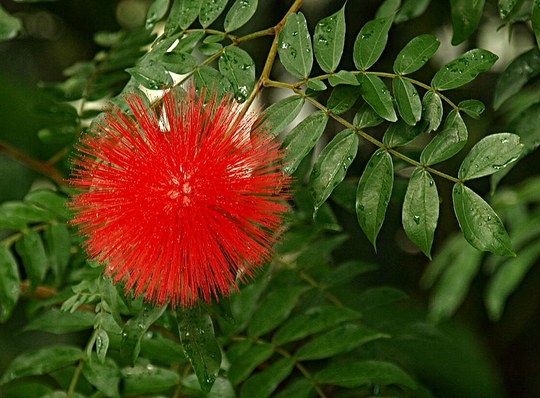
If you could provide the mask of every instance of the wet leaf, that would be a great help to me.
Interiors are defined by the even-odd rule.
[[[25,331],[36,330],[40,330],[56,334],[61,334],[85,330],[93,328],[95,315],[91,312],[86,311],[66,312],[56,309],[50,309],[44,313],[30,320],[24,328]]]
[[[23,237],[16,242],[16,251],[21,258],[26,272],[33,288],[43,281],[49,265],[47,256],[45,252],[45,248],[39,233],[32,229],[23,232]]]
[[[466,239],[472,246],[481,251],[488,251],[501,256],[515,256],[510,239],[501,220],[495,212],[482,198],[469,188],[461,184],[455,184],[453,190],[453,196],[454,208],[457,219]]]
[[[414,72],[427,63],[440,46],[440,42],[435,36],[428,34],[424,34],[414,38],[400,51],[395,60],[393,67],[394,72],[398,74],[408,74]]]
[[[377,76],[369,74],[362,74],[358,76],[361,86],[361,92],[364,99],[380,116],[386,120],[393,122],[397,121],[397,116],[393,104],[393,100],[390,92],[383,81]]]
[[[498,3],[499,12],[501,19],[505,19],[512,11],[516,5],[519,1],[520,0],[499,0]]]
[[[154,0],[154,1],[149,8],[146,16],[146,20],[145,25],[146,29],[152,29],[158,21],[159,21],[164,17],[168,10],[169,6],[169,0]]]
[[[140,365],[133,367],[124,368],[121,370],[122,378],[122,396],[129,396],[138,395],[155,392],[166,391],[173,387],[178,385],[180,381],[180,377],[178,373],[173,371],[148,364],[147,366]]]
[[[333,72],[337,67],[340,61],[343,51],[345,39],[345,5],[337,12],[319,21],[315,29],[313,41],[315,56],[319,64],[324,71],[328,73]]]
[[[328,100],[327,105],[328,109],[333,113],[339,115],[344,113],[353,107],[356,101],[360,96],[360,91],[359,87],[355,86],[343,85],[339,85],[334,88]]]
[[[472,49],[444,66],[436,73],[431,82],[432,87],[440,91],[457,88],[473,80],[481,73],[490,69],[493,64],[497,61],[498,56],[486,50],[480,49]]]
[[[280,134],[299,114],[305,102],[304,98],[298,95],[294,95],[283,99],[275,103],[266,109],[261,116],[263,121],[267,127],[269,134],[276,135]]]
[[[422,120],[426,121],[428,124],[427,132],[429,132],[437,130],[442,120],[443,112],[443,107],[441,98],[435,92],[431,91],[427,91],[424,95],[422,102]]]
[[[517,160],[523,149],[523,144],[520,143],[520,136],[509,133],[499,133],[490,135],[485,137],[474,146],[462,162],[457,177],[464,180],[478,178],[492,174],[504,168],[511,163]]]
[[[433,241],[435,230],[437,226],[439,214],[439,198],[436,185],[430,173],[422,168],[417,168],[412,175],[409,181],[403,204],[402,217],[403,227],[410,240],[418,246],[427,257],[431,259],[431,248]]]
[[[201,7],[201,0],[174,0],[169,16],[166,23],[165,30],[166,34],[171,34],[179,28],[186,29],[194,22],[198,15]]]
[[[395,18],[395,23],[400,23],[417,17],[423,14],[429,5],[431,0],[404,0]]]
[[[200,2],[199,21],[204,28],[206,28],[212,24],[221,14],[224,10],[227,4],[228,0],[202,0]]]
[[[353,126],[360,128],[371,127],[379,125],[385,120],[379,116],[368,103],[364,103],[359,109],[355,115],[353,122]]]
[[[367,22],[362,28],[358,34],[354,43],[353,56],[355,66],[360,70],[365,70],[370,68],[380,57],[386,46],[389,31],[393,20],[393,16],[383,17]]]
[[[462,150],[466,143],[468,138],[468,133],[467,128],[459,113],[454,110],[448,114],[443,131],[439,132],[429,144],[423,150],[420,157],[420,161],[425,164],[432,165],[441,162],[450,158]]]
[[[17,262],[16,261],[9,249],[5,244],[0,244],[0,322],[4,322],[9,318],[18,300],[20,293],[20,284],[21,284]],[[6,377],[7,372],[4,376]]]
[[[398,110],[401,116],[406,123],[413,126],[420,120],[422,112],[422,104],[417,91],[411,82],[400,77],[398,77],[393,80],[393,91],[396,101]]]
[[[384,220],[386,211],[391,195],[393,183],[393,165],[391,155],[382,149],[378,149],[372,156],[367,165],[359,181],[356,198],[356,210],[358,221],[362,229],[372,244],[376,249],[376,239]]]
[[[453,29],[452,45],[456,45],[461,43],[464,41],[476,30],[482,16],[485,0],[450,0],[451,14]]]
[[[462,101],[458,104],[458,108],[469,116],[475,119],[479,119],[481,114],[485,111],[485,105],[480,101],[471,99]]]
[[[360,84],[355,74],[349,71],[346,71],[342,70],[332,75],[328,78],[328,82],[329,82],[331,86],[336,86],[342,84],[356,86],[360,85]]]
[[[225,32],[231,32],[238,29],[250,20],[255,13],[258,5],[258,0],[236,0],[231,7],[227,13],[225,17],[224,26]]]
[[[242,101],[246,100],[254,86],[255,82],[255,63],[249,54],[245,51],[237,47],[231,46],[227,46],[219,59],[219,68],[221,73],[231,82],[237,98]]]
[[[152,61],[145,64],[126,69],[127,72],[140,84],[149,89],[158,90],[173,86],[173,81],[170,75],[162,65]]]
[[[278,51],[280,60],[286,70],[294,76],[302,79],[308,77],[311,71],[313,63],[313,54],[311,41],[311,37],[308,30],[306,19],[302,13],[294,13],[289,16],[283,29],[280,33],[279,38]]]

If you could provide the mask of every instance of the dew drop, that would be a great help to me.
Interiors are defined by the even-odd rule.
[[[415,216],[414,214],[413,219],[415,223],[415,224],[419,225],[420,223],[420,216],[416,215]]]

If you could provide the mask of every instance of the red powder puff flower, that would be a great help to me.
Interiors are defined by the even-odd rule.
[[[126,100],[134,115],[130,117],[115,108],[107,112],[102,122],[81,138],[71,184],[85,191],[74,196],[72,205],[77,215],[73,222],[87,238],[85,245],[90,257],[106,264],[107,273],[114,276],[114,282],[124,281],[126,290],[134,289],[135,296],[143,294],[146,300],[161,305],[169,301],[174,305],[191,306],[201,298],[206,301],[231,292],[237,277],[252,275],[252,271],[270,259],[273,247],[287,207],[283,202],[290,180],[279,171],[282,154],[277,143],[266,131],[263,125],[255,125],[255,116],[249,115],[234,123],[241,106],[228,96],[219,102],[215,97],[205,104],[192,87],[184,97],[172,91],[163,97],[163,110],[160,117],[137,95],[127,96]]]

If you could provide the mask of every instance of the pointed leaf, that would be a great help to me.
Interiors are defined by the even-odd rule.
[[[294,368],[294,360],[291,358],[281,358],[273,363],[263,371],[257,373],[251,377],[244,383],[240,392],[240,398],[269,398],[282,381],[287,378]]]
[[[296,305],[300,296],[310,288],[301,284],[294,286],[284,286],[276,287],[269,292],[265,299],[254,313],[248,328],[248,333],[253,336],[260,336],[265,334],[274,329],[287,319],[293,309]]]
[[[375,248],[377,236],[384,221],[386,211],[391,195],[393,183],[393,165],[391,155],[383,149],[378,149],[372,156],[367,165],[359,181],[356,198],[356,211],[359,224],[366,235]]]
[[[504,309],[505,304],[508,298],[516,289],[522,281],[531,267],[537,262],[540,255],[540,245],[537,241],[524,248],[519,250],[519,256],[509,259],[498,268],[495,274],[490,280],[487,289],[485,299],[486,306],[491,319],[496,320],[500,319]]]
[[[356,76],[353,72],[341,70],[341,71],[331,75],[328,79],[329,84],[334,87],[341,84],[356,86],[360,85],[360,84]]]
[[[317,111],[307,117],[292,130],[289,133],[285,139],[283,145],[286,151],[284,162],[284,171],[288,174],[292,174],[296,169],[302,160],[310,151],[314,146],[322,134],[328,121],[328,117],[323,111]]]
[[[358,34],[354,43],[353,56],[355,66],[360,70],[365,70],[371,67],[380,57],[386,46],[389,31],[393,20],[393,16],[388,16],[375,19],[367,22],[362,28]]]
[[[171,34],[179,28],[186,29],[194,22],[198,15],[201,7],[201,0],[174,0],[169,16],[166,23],[165,30],[166,34]]]
[[[425,170],[421,168],[417,168],[411,176],[405,196],[403,205],[402,216],[403,227],[409,239],[417,245],[427,257],[431,259],[431,247],[433,242],[434,234],[437,225],[439,213],[439,199],[436,185],[431,175]]]
[[[505,167],[509,164],[517,160],[523,149],[523,144],[520,144],[520,136],[509,133],[499,133],[490,135],[485,137],[476,144],[462,162],[457,177],[463,180],[477,178],[492,174]]]
[[[314,388],[313,382],[310,380],[304,378],[300,378],[296,380],[288,383],[287,382],[287,386],[276,395],[275,398],[288,398],[292,397],[299,398],[312,398],[312,391]]]
[[[325,83],[321,80],[310,79],[306,84],[308,88],[317,91],[322,91],[326,90],[327,87]]]
[[[228,376],[233,385],[237,385],[246,379],[256,368],[258,366],[272,356],[274,352],[274,347],[270,344],[258,344],[249,349],[233,361],[232,361]]]
[[[450,0],[451,10],[451,14],[453,29],[452,45],[457,45],[464,41],[476,30],[482,16],[485,0]]]
[[[343,51],[345,39],[345,5],[337,12],[319,21],[316,26],[313,39],[315,56],[320,66],[325,72],[330,73],[336,69],[340,61]]]
[[[17,253],[21,258],[26,272],[31,282],[33,288],[43,281],[48,268],[48,260],[42,240],[38,232],[32,229],[29,229],[23,233],[22,238],[17,241],[16,246]]]
[[[262,115],[262,122],[264,123],[269,134],[276,135],[280,134],[299,114],[305,102],[304,98],[298,95],[294,95],[283,99],[267,108]]]
[[[420,98],[417,91],[411,82],[400,77],[393,79],[393,90],[399,112],[404,121],[409,125],[413,126],[420,120],[422,112],[422,106]]]
[[[467,128],[459,113],[453,110],[448,115],[445,123],[444,130],[437,134],[434,138],[423,150],[420,157],[420,161],[425,164],[430,165],[441,162],[450,158],[462,150],[466,143],[468,138],[468,133]]]
[[[394,109],[392,97],[385,83],[377,76],[369,74],[361,74],[358,78],[360,82],[362,96],[367,103],[383,118],[391,122],[397,121],[397,116]]]
[[[173,81],[170,75],[162,65],[154,61],[151,61],[143,65],[139,65],[125,70],[140,84],[149,89],[158,90],[173,86]]]
[[[432,87],[440,91],[457,88],[475,79],[481,73],[490,69],[493,64],[497,61],[498,56],[486,50],[480,49],[472,49],[444,66],[436,73],[431,82]]]
[[[123,387],[122,392],[124,396],[135,396],[148,393],[166,391],[180,383],[180,377],[178,373],[168,369],[162,368],[150,364],[145,366],[140,365],[133,367],[124,368],[121,370]]]
[[[52,345],[47,347],[25,352],[14,359],[9,365],[0,381],[1,385],[18,378],[27,376],[42,375],[64,367],[73,364],[81,358],[83,352],[77,347],[62,345]]]
[[[534,48],[522,54],[513,60],[506,68],[503,73],[499,76],[495,90],[493,104],[494,109],[496,110],[508,99],[520,91],[525,84],[539,74],[540,74],[540,49]]]
[[[180,52],[174,51],[163,54],[160,58],[160,62],[164,67],[168,71],[179,74],[185,74],[190,72],[194,69],[198,62],[196,58],[192,55],[186,52]]]
[[[431,0],[404,0],[397,14],[395,19],[395,23],[400,23],[417,17],[423,14],[429,5]]]
[[[425,122],[420,123],[415,126],[407,125],[402,119],[398,119],[398,121],[394,123],[390,124],[383,137],[383,143],[387,146],[392,148],[404,145],[410,142],[416,138],[419,134],[423,132],[427,123]]]
[[[313,56],[311,38],[307,26],[306,19],[302,13],[294,13],[289,16],[283,29],[280,33],[278,51],[280,60],[286,70],[294,76],[302,79],[308,77],[311,71],[313,63]]]
[[[394,72],[398,74],[408,74],[414,72],[419,69],[428,62],[440,46],[440,42],[435,36],[428,34],[424,34],[414,38],[400,51],[395,60],[393,67]]]
[[[359,109],[355,115],[353,121],[353,125],[358,128],[362,129],[366,127],[371,127],[379,125],[385,120],[379,116],[368,103],[364,103]]]
[[[511,242],[502,222],[498,216],[494,211],[482,198],[469,188],[461,184],[455,184],[453,190],[453,196],[454,208],[457,219],[466,239],[472,246],[481,251],[488,251],[501,256],[515,256]]]
[[[17,262],[11,253],[8,247],[4,244],[0,244],[0,322],[6,321],[10,316],[18,300],[20,293],[20,284],[21,284]]]
[[[255,63],[249,54],[245,51],[237,47],[231,46],[227,46],[219,60],[219,70],[231,83],[238,99],[243,100],[247,99],[255,83]]]
[[[383,17],[393,16],[397,12],[400,7],[401,3],[401,0],[384,0],[382,4],[378,7],[376,14],[376,18]]]
[[[333,89],[331,94],[328,100],[327,106],[332,113],[339,115],[344,113],[354,106],[356,101],[360,95],[360,91],[359,87],[346,85],[339,85]]]
[[[480,101],[472,99],[468,100],[465,100],[460,102],[458,105],[461,111],[465,112],[467,115],[475,119],[479,119],[481,114],[483,113],[485,109],[485,105]]]
[[[339,133],[322,151],[313,168],[310,178],[310,185],[314,201],[315,213],[330,195],[335,187],[343,180],[349,167],[352,163],[356,155],[358,147],[358,138],[355,132],[349,128]]]
[[[208,314],[204,312],[199,308],[178,310],[177,314],[179,331],[182,344],[187,357],[189,358],[197,376],[202,390],[206,392],[210,391],[215,381],[219,371],[221,363],[221,352],[215,337],[212,320]]]
[[[295,357],[300,360],[315,360],[333,357],[339,354],[350,351],[358,347],[371,341],[383,338],[389,338],[389,335],[375,331],[364,326],[353,324],[346,324],[314,338],[303,346],[296,352]]]
[[[26,203],[27,202],[44,209],[49,210],[65,220],[71,218],[71,211],[67,207],[67,197],[65,197],[56,192],[46,189],[38,189],[27,194],[24,199]]]
[[[227,13],[225,17],[224,28],[226,32],[231,32],[239,28],[249,21],[256,11],[258,4],[258,0],[236,0],[231,7]]]
[[[212,24],[221,14],[224,10],[227,4],[228,0],[202,0],[201,2],[199,14],[199,21],[204,28],[206,28]]]
[[[329,329],[346,321],[358,319],[362,316],[360,313],[344,307],[324,306],[326,307],[317,307],[311,308],[304,313],[300,314],[284,323],[274,336],[273,341],[276,344],[281,345],[289,342],[298,340],[319,332]]]
[[[331,384],[349,388],[374,384],[382,385],[397,384],[413,389],[417,387],[416,383],[410,376],[397,366],[391,363],[379,361],[358,361],[351,363],[342,363],[336,362],[331,364],[321,371],[314,375],[314,379],[318,382],[324,384]]]

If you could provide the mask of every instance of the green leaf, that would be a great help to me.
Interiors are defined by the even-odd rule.
[[[304,98],[299,95],[293,95],[276,102],[265,110],[262,115],[262,121],[271,135],[278,135],[298,116],[305,102]]]
[[[97,356],[101,363],[104,363],[107,352],[109,347],[110,341],[109,337],[106,331],[102,329],[101,329],[97,332],[95,344],[95,348]]]
[[[333,89],[331,94],[328,100],[327,106],[331,112],[338,115],[342,114],[348,110],[353,107],[353,106],[360,95],[360,91],[359,87],[346,85],[339,85]]]
[[[165,69],[174,73],[181,74],[185,74],[190,72],[194,69],[198,62],[196,58],[192,55],[186,52],[180,52],[174,51],[167,53],[163,54],[160,58],[160,62]]]
[[[353,120],[353,125],[361,129],[368,127],[371,127],[379,125],[385,120],[379,116],[373,109],[369,104],[365,103],[359,108]]]
[[[346,324],[321,335],[316,337],[304,345],[296,352],[295,357],[299,360],[303,361],[308,360],[315,360],[334,357],[342,353],[350,351],[368,342],[383,338],[389,338],[390,336],[357,324]]]
[[[378,268],[376,265],[359,261],[353,261],[348,261],[336,267],[325,277],[321,280],[321,284],[326,287],[338,286],[342,284],[346,284],[355,278],[356,276],[376,270]]]
[[[169,6],[169,0],[154,0],[154,1],[149,8],[146,16],[146,20],[145,25],[146,29],[151,29],[155,26],[156,22],[160,21],[164,17],[168,10]]]
[[[17,36],[21,32],[23,27],[20,19],[13,16],[7,13],[4,8],[0,7],[0,41],[5,41],[13,38]]]
[[[401,6],[397,14],[395,19],[395,23],[400,23],[417,17],[423,14],[429,5],[431,0],[405,0]]]
[[[225,32],[231,32],[238,29],[250,20],[255,13],[258,5],[258,0],[236,0],[231,7],[227,13],[225,17],[224,26]]]
[[[228,79],[215,69],[206,65],[203,66],[198,68],[195,74],[195,82],[197,90],[206,89],[212,91],[214,90],[218,92],[218,99],[223,95],[232,91],[232,86]]]
[[[404,145],[410,142],[416,138],[424,129],[425,123],[420,123],[415,126],[411,126],[406,123],[400,118],[397,122],[390,124],[383,137],[383,143],[387,146],[392,148]]]
[[[240,398],[269,398],[283,380],[287,378],[294,368],[294,360],[291,358],[281,358],[273,363],[264,370],[249,378],[243,385],[240,391]]]
[[[434,36],[429,34],[425,34],[416,37],[406,44],[404,48],[399,52],[394,62],[393,69],[396,74],[408,74],[416,71],[426,64],[440,46],[440,41]]]
[[[229,379],[233,385],[237,385],[246,379],[256,368],[258,366],[272,356],[274,352],[274,347],[270,344],[258,344],[249,349],[233,361],[232,361],[228,375]]]
[[[332,192],[335,187],[343,180],[356,155],[358,147],[358,137],[354,131],[350,129],[346,129],[336,135],[328,145],[323,149],[312,170],[310,178],[310,186],[312,194],[314,198],[315,213],[321,205],[325,202]]]
[[[197,31],[198,32],[193,32],[184,36],[178,43],[174,49],[174,52],[184,52],[191,53],[195,48],[198,43],[205,35],[205,33]],[[200,2],[197,3],[200,4]]]
[[[72,364],[79,360],[82,355],[82,351],[77,347],[62,345],[51,345],[44,348],[25,352],[17,357],[10,363],[3,376],[0,380],[0,384],[4,384],[15,379],[27,376],[43,375]]]
[[[325,72],[330,73],[334,71],[339,64],[343,51],[345,39],[345,5],[339,11],[319,21],[316,26],[313,39],[315,56],[318,63]]]
[[[171,364],[182,362],[186,362],[187,358],[180,344],[168,337],[165,337],[159,333],[147,332],[142,338],[140,356],[160,363]]]
[[[534,0],[533,2],[531,16],[531,22],[533,29],[536,38],[537,46],[540,47],[540,0]]]
[[[170,370],[150,365],[146,365],[144,366],[139,366],[124,368],[121,370],[123,387],[122,390],[122,396],[136,395],[155,392],[165,391],[180,384],[180,377],[178,373]]]
[[[15,201],[8,201],[10,202],[5,202],[0,205],[0,226],[7,228],[12,228],[9,226],[25,228],[26,224],[44,222],[50,222],[55,220],[55,215],[46,210],[26,203]]]
[[[64,219],[70,219],[72,215],[71,211],[67,207],[67,197],[62,196],[58,193],[47,189],[39,189],[29,193],[25,196],[24,201],[47,210],[49,210],[54,213],[58,216]]]
[[[380,361],[358,361],[350,363],[342,363],[336,362],[331,364],[321,371],[314,375],[314,380],[323,384],[331,384],[349,388],[374,384],[381,385],[398,384],[413,389],[417,388],[416,382],[406,373],[402,369],[391,363]]]
[[[456,88],[472,81],[481,73],[490,69],[493,64],[497,61],[498,56],[486,50],[480,49],[472,49],[444,66],[436,73],[432,80],[431,85],[434,89],[441,91]]]
[[[341,70],[341,71],[331,75],[328,79],[329,84],[334,87],[341,84],[356,86],[360,85],[360,84],[356,76],[353,72]]]
[[[261,336],[273,330],[286,320],[296,305],[300,297],[309,287],[302,285],[291,286],[281,286],[275,287],[269,291],[267,295],[255,312],[248,327],[248,333],[252,336]]]
[[[398,110],[401,116],[406,123],[413,126],[420,120],[422,113],[422,104],[417,91],[411,82],[400,77],[393,79],[393,91],[396,101]]]
[[[49,228],[45,230],[44,235],[47,251],[49,255],[49,263],[55,276],[55,280],[58,284],[65,277],[65,273],[71,255],[70,251],[71,247],[71,237],[66,225],[64,224],[52,224]]]
[[[458,174],[458,178],[463,180],[477,178],[492,174],[518,159],[523,147],[520,143],[520,136],[509,133],[499,133],[490,135],[485,137],[476,144],[462,162]]]
[[[362,70],[369,69],[380,57],[386,46],[389,31],[393,20],[393,16],[382,17],[367,22],[362,28],[358,34],[354,43],[353,55],[354,63],[357,69]]]
[[[356,210],[358,221],[362,229],[372,244],[376,249],[376,239],[384,220],[386,211],[391,195],[393,183],[393,165],[391,155],[383,149],[377,149],[368,162],[359,182],[356,197]]]
[[[316,91],[322,91],[326,90],[327,87],[325,83],[321,80],[309,79],[306,85],[310,89]]]
[[[443,131],[437,134],[431,142],[425,147],[420,156],[420,160],[423,164],[432,165],[441,162],[450,158],[462,150],[466,143],[467,142],[468,134],[467,128],[459,113],[454,110],[452,110],[447,117]]]
[[[417,168],[411,176],[405,196],[402,211],[402,219],[404,230],[409,239],[417,245],[427,257],[431,259],[431,248],[439,215],[439,198],[435,182],[430,174],[422,168]]]
[[[56,334],[61,334],[85,330],[93,328],[95,315],[94,313],[86,311],[66,312],[56,309],[51,309],[35,318],[31,319],[29,323],[24,328],[25,331],[36,330],[40,330]]]
[[[429,316],[431,320],[437,322],[452,316],[464,300],[469,290],[471,284],[474,278],[477,274],[481,265],[482,253],[467,245],[462,245],[459,252],[454,255],[446,265],[442,275],[434,290],[429,307]]]
[[[485,0],[450,0],[452,24],[453,30],[452,45],[456,45],[461,43],[464,41],[476,30],[482,16]]]
[[[282,345],[289,342],[298,340],[319,332],[332,328],[346,321],[355,320],[360,318],[361,314],[353,310],[344,307],[325,306],[310,308],[304,313],[298,315],[285,322],[273,337],[273,342],[278,345]]]
[[[499,12],[501,19],[505,19],[512,11],[516,5],[519,1],[520,0],[499,0],[498,3]]]
[[[229,46],[225,48],[223,53],[219,59],[219,70],[232,84],[236,97],[243,101],[248,97],[255,83],[255,63],[249,54],[245,51],[237,47]]]
[[[170,13],[165,26],[165,33],[170,34],[174,32],[179,28],[186,29],[194,22],[198,15],[201,7],[201,0],[174,0]]]
[[[84,361],[82,372],[87,381],[108,397],[120,398],[119,390],[119,386],[121,373],[114,361],[108,358],[103,363],[97,360],[97,356],[93,355],[90,360]]]
[[[221,14],[224,10],[227,4],[228,0],[202,0],[199,13],[199,21],[203,28],[206,28],[214,22]]]
[[[126,69],[127,72],[140,84],[149,89],[158,90],[167,88],[173,86],[173,81],[170,75],[162,65],[154,61],[151,61],[145,64]]]
[[[279,38],[278,52],[280,60],[286,70],[294,76],[302,79],[308,77],[311,71],[313,63],[313,57],[311,39],[308,29],[306,19],[302,13],[294,13],[289,16],[283,29],[280,33]]]
[[[501,256],[515,256],[510,239],[501,220],[491,207],[478,195],[468,187],[458,183],[454,185],[453,194],[454,209],[460,227],[463,232],[466,239],[472,246],[481,251],[488,251]]]
[[[355,304],[362,313],[377,310],[378,312],[380,307],[384,307],[399,301],[402,301],[408,298],[407,294],[401,290],[391,287],[384,286],[380,287],[370,288],[364,290],[358,296]]]
[[[472,99],[462,101],[458,104],[458,108],[469,116],[475,119],[479,119],[481,114],[485,111],[485,105],[480,101]]]
[[[401,4],[401,0],[385,0],[378,8],[375,17],[378,18],[383,17],[387,17],[395,15],[399,9]]]
[[[208,314],[203,312],[201,308],[188,309],[178,310],[177,314],[178,320],[178,327],[183,348],[192,365],[197,377],[202,390],[206,392],[210,391],[215,381],[219,371],[221,363],[221,352],[215,337],[212,320]]]
[[[394,109],[392,96],[391,96],[390,92],[384,82],[377,76],[369,74],[362,74],[358,76],[360,82],[362,97],[382,118],[391,122],[397,121],[397,116]]]
[[[314,388],[313,382],[310,380],[304,378],[300,378],[296,380],[288,383],[287,382],[287,386],[278,393],[274,398],[288,398],[292,397],[297,398],[312,398],[312,391]]]
[[[211,56],[217,53],[223,49],[223,45],[220,43],[203,43],[198,49],[200,53],[207,56]]]
[[[6,244],[0,244],[0,322],[5,322],[10,316],[18,300],[20,293],[20,285],[21,283],[17,263]]]
[[[307,117],[299,123],[296,127],[291,130],[285,139],[283,145],[286,151],[284,162],[284,173],[291,174],[295,171],[302,160],[310,151],[314,146],[322,134],[328,121],[328,115],[321,111],[317,111]]]
[[[526,83],[532,79],[540,73],[540,51],[537,47],[522,54],[513,60],[506,68],[503,73],[499,76],[495,90],[493,104],[494,109],[496,110],[508,99],[520,91]]]
[[[516,289],[522,281],[529,270],[538,260],[540,256],[540,244],[534,242],[524,248],[519,250],[519,256],[509,259],[500,266],[490,280],[486,291],[485,300],[486,306],[491,319],[495,321],[500,319],[504,309],[505,304],[508,298]]]
[[[125,324],[122,330],[122,340],[120,348],[120,354],[123,359],[130,364],[134,364],[139,355],[141,347],[141,340],[148,329],[164,312],[167,306],[159,307],[154,307],[148,304],[145,304],[139,314],[128,320]]]
[[[39,233],[32,229],[23,232],[22,238],[18,240],[16,244],[16,251],[21,258],[26,272],[31,282],[32,287],[36,287],[39,283],[43,281],[49,265],[44,246]]]

